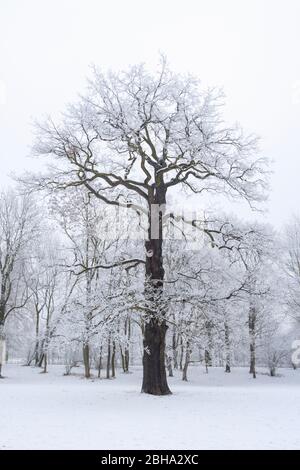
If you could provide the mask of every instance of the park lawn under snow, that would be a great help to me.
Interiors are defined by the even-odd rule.
[[[260,373],[255,381],[250,377],[246,369],[239,368],[226,375],[221,368],[212,368],[207,375],[201,367],[190,367],[190,381],[186,383],[180,380],[180,374],[168,380],[174,395],[161,397],[140,394],[141,368],[134,368],[131,374],[118,373],[117,379],[108,380],[102,379],[86,380],[79,375],[80,370],[75,369],[76,375],[64,377],[62,366],[51,366],[47,375],[40,374],[37,369],[15,365],[7,365],[4,372],[7,378],[0,381],[0,449],[193,449],[300,449],[300,370],[281,369],[279,377],[272,378]]]

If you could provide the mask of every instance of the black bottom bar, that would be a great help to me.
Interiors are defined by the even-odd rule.
[[[1,467],[4,466],[4,460],[9,464],[15,463],[23,464],[37,464],[41,470],[43,463],[47,465],[51,464],[84,464],[86,469],[89,464],[98,465],[92,469],[100,468],[104,469],[108,467],[121,466],[125,468],[136,468],[147,465],[152,466],[166,465],[177,466],[200,466],[208,468],[211,465],[222,465],[226,464],[235,465],[242,465],[254,463],[260,463],[270,464],[273,460],[277,465],[281,463],[286,466],[289,460],[294,461],[295,457],[299,456],[299,451],[208,451],[186,450],[181,451],[177,450],[144,450],[140,451],[134,450],[100,450],[86,451],[82,450],[52,451],[8,451],[1,451]]]

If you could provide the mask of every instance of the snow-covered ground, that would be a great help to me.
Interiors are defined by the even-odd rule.
[[[117,380],[87,380],[78,375],[63,377],[63,368],[53,365],[45,376],[36,369],[14,365],[7,365],[4,372],[7,378],[0,381],[0,449],[254,449],[300,449],[300,370],[280,370],[281,377],[272,378],[261,373],[254,381],[244,369],[234,369],[231,374],[225,374],[222,369],[211,369],[208,374],[198,367],[191,368],[189,383],[181,382],[179,375],[169,380],[173,396],[157,397],[140,394],[141,369],[137,368],[130,375],[119,372]]]

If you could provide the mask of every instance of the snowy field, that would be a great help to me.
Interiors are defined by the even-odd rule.
[[[62,377],[63,368],[53,365],[47,375],[40,374],[36,369],[8,364],[5,368],[6,379],[0,381],[1,416],[0,421],[0,449],[254,449],[300,449],[300,370],[280,370],[281,377],[272,378],[262,373],[254,381],[248,374],[246,369],[236,369],[230,374],[225,374],[222,369],[211,369],[208,375],[200,368],[191,368],[189,383],[182,382],[179,376],[168,379],[174,395],[163,397],[154,397],[139,393],[141,378],[141,369],[134,369],[133,373],[125,375],[119,371],[117,380],[87,380],[81,377],[77,368],[74,376]]]

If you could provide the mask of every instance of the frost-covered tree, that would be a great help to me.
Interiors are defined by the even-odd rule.
[[[36,244],[32,248],[32,252],[26,264],[26,277],[25,281],[29,294],[29,301],[26,306],[26,309],[32,317],[35,325],[34,330],[34,341],[30,348],[27,362],[29,366],[34,360],[35,366],[42,366],[45,356],[44,352],[45,334],[47,324],[50,320],[51,305],[62,286],[62,278],[59,274],[65,261],[65,254],[59,237],[54,225],[49,223],[48,217],[43,218],[41,232]]]
[[[288,309],[290,314],[296,321],[300,321],[300,218],[295,215],[285,228],[285,231],[283,239],[283,264],[286,275],[286,298]]]
[[[118,303],[123,292],[126,272],[122,266],[122,260],[124,256],[129,256],[130,247],[128,242],[119,238],[114,234],[108,237],[113,220],[105,205],[101,201],[90,197],[89,192],[74,187],[69,192],[51,196],[52,215],[58,223],[65,240],[64,245],[68,256],[65,267],[73,276],[78,278],[76,289],[76,298],[73,302],[74,315],[70,319],[74,325],[76,319],[77,329],[72,328],[72,340],[82,344],[83,358],[86,379],[90,377],[91,358],[94,354],[91,348],[98,350],[98,355],[102,354],[106,341],[109,356],[114,370],[116,343],[124,353],[119,338],[123,337],[121,331],[129,335],[130,318],[124,314],[124,309],[119,308]],[[128,371],[128,349],[125,345],[124,354],[124,368]],[[119,312],[122,318],[117,320]],[[134,261],[127,266],[134,266]],[[108,366],[108,377],[110,367]]]
[[[10,191],[0,193],[0,301],[0,340],[4,342],[5,334],[5,324],[10,316],[18,311],[22,310],[28,301],[29,294],[25,280],[26,260],[28,256],[29,248],[34,242],[38,233],[38,221],[36,209],[31,198],[18,196],[16,192]],[[2,365],[0,361],[0,377]]]
[[[144,325],[143,392],[158,395],[170,394],[165,369],[165,339],[167,327],[164,317],[164,303],[156,300],[163,297],[164,276],[165,272],[163,250],[164,233],[163,226],[166,220],[176,220],[176,214],[169,210],[169,194],[178,187],[198,195],[210,191],[246,199],[251,206],[264,199],[265,181],[265,161],[257,156],[256,139],[243,133],[241,129],[224,125],[220,112],[223,96],[214,90],[206,90],[201,87],[199,81],[190,76],[184,76],[171,72],[163,58],[157,74],[149,73],[142,64],[123,72],[105,74],[95,68],[93,77],[89,80],[89,90],[75,105],[70,107],[61,122],[55,124],[51,119],[39,125],[35,153],[52,159],[52,168],[48,174],[35,179],[35,185],[40,188],[57,189],[75,186],[87,189],[91,195],[111,206],[121,206],[144,216],[148,222],[144,253],[146,284],[145,293],[149,308],[149,313]],[[216,222],[212,223],[204,219],[188,221],[211,240],[222,234],[222,225]]]
[[[245,287],[244,306],[247,312],[247,321],[249,337],[250,361],[250,367],[249,372],[256,378],[257,343],[268,327],[275,320],[271,314],[273,309],[272,302],[276,299],[278,305],[280,297],[279,289],[277,285],[280,278],[276,262],[276,252],[277,246],[275,233],[269,225],[255,223],[251,225],[247,223],[244,229],[247,231],[247,236],[243,238],[238,248],[238,258],[242,274],[245,280]]]

